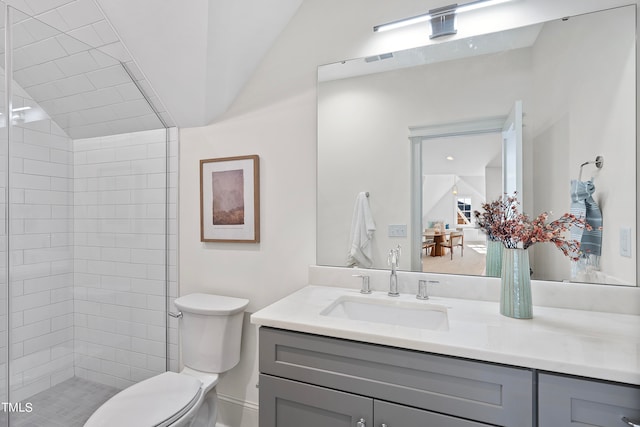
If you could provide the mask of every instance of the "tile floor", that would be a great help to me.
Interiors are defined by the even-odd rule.
[[[79,378],[73,378],[35,395],[24,402],[32,402],[32,413],[12,413],[10,427],[81,427],[90,416],[101,404],[121,390]]]

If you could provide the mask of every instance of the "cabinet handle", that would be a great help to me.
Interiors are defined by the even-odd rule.
[[[356,427],[366,427],[365,420],[363,418],[359,418],[361,419],[357,422]]]
[[[636,420],[631,420],[626,417],[623,416],[621,420],[629,426],[632,427],[640,427],[640,421]]]
[[[383,423],[383,425],[382,423],[380,427],[387,427],[389,426],[385,423]]]

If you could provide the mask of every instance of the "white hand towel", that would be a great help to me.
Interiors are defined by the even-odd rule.
[[[373,259],[371,241],[373,234],[376,229],[369,203],[368,198],[365,192],[360,192],[357,196],[352,220],[350,236],[350,248],[347,257],[347,265],[369,268],[373,265]]]

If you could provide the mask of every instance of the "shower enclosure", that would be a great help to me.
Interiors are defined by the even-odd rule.
[[[166,316],[169,300],[176,297],[176,234],[177,132],[163,115],[136,66],[111,57],[104,50],[77,39],[83,33],[66,34],[18,10],[0,3],[3,41],[0,64],[4,83],[0,98],[0,253],[0,427],[27,425],[58,426],[81,425],[93,409],[118,390],[168,369],[177,369],[177,332]],[[90,25],[101,36],[97,23]]]

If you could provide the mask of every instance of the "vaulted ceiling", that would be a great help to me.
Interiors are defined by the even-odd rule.
[[[202,126],[212,122],[229,108],[263,57],[300,6],[302,0],[230,0],[8,0],[9,5],[18,10],[13,14],[14,78],[25,92],[34,100],[72,137],[84,137],[132,131],[135,124],[144,124],[147,128],[155,126],[154,113],[136,88],[140,87],[166,125],[184,127]]]

